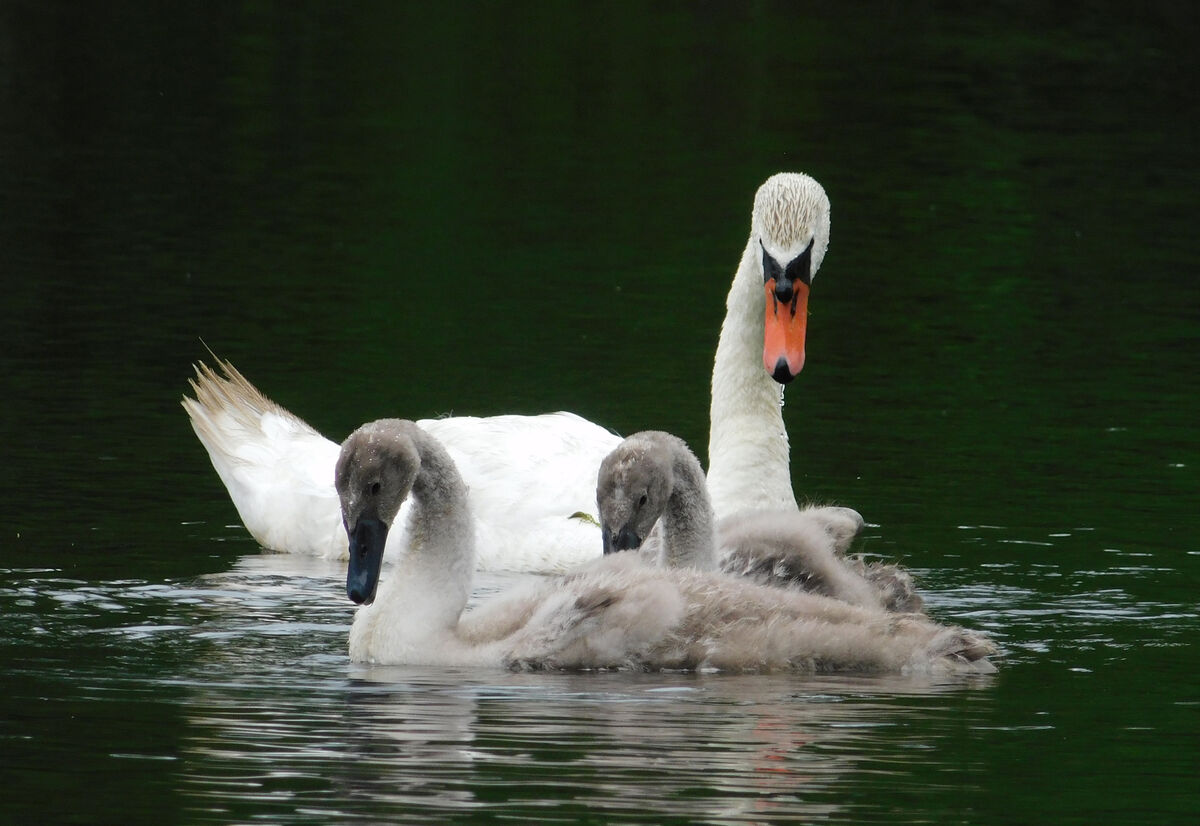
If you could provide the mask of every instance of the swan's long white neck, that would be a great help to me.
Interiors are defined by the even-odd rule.
[[[715,355],[711,392],[708,486],[714,510],[718,517],[749,509],[796,508],[790,475],[788,438],[782,415],[782,388],[763,368],[762,355],[764,334],[765,296],[760,259],[762,252],[756,232],[751,235],[727,299],[727,311]]]
[[[392,655],[406,647],[424,652],[441,636],[451,639],[471,591],[476,554],[474,528],[466,486],[445,449],[433,438],[419,432],[413,438],[422,462],[410,494],[412,505],[408,513],[409,550],[389,569],[384,569],[376,601],[358,611],[350,636],[351,659],[361,660],[372,659],[369,650],[360,650],[360,646],[376,647],[384,638]]]

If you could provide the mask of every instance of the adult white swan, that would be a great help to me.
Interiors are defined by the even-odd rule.
[[[474,573],[474,530],[467,490],[449,455],[432,436],[410,421],[382,420],[364,425],[346,439],[336,463],[336,487],[349,544],[347,595],[359,605],[348,639],[351,660],[370,663],[545,668],[697,669],[904,672],[986,672],[994,670],[986,657],[995,650],[988,640],[959,628],[942,626],[918,614],[894,614],[819,595],[759,585],[723,573],[649,565],[636,553],[610,555],[566,574],[545,578],[492,598],[464,616]],[[380,577],[387,536],[410,494],[414,504],[406,517],[412,542],[381,584]]]
[[[712,374],[709,486],[718,515],[754,508],[797,508],[790,480],[788,440],[780,408],[783,386],[803,368],[808,289],[822,262],[829,241],[829,200],[819,183],[803,173],[777,173],[756,191],[748,241],[730,290]],[[571,413],[538,416],[460,417],[417,422],[446,445],[471,489],[481,568],[544,571],[563,570],[601,553],[596,527],[571,516],[593,511],[596,472],[603,457],[621,440],[612,433]],[[182,399],[194,428],[252,537],[269,549],[344,558],[347,547],[332,481],[338,446],[263,395],[227,362],[217,361],[225,376],[201,364],[191,385],[196,396]],[[404,530],[390,533],[389,558],[409,540]]]

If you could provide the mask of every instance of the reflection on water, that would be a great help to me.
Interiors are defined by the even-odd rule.
[[[380,807],[447,816],[498,806],[511,816],[568,821],[584,811],[637,820],[649,811],[682,819],[753,820],[782,812],[821,816],[839,807],[845,786],[866,771],[876,776],[908,773],[893,749],[932,754],[947,735],[940,726],[963,727],[961,692],[988,686],[988,680],[942,682],[904,677],[796,679],[785,675],[723,677],[668,674],[534,674],[406,667],[367,667],[348,664],[343,656],[347,609],[328,610],[329,651],[293,663],[276,655],[292,644],[277,645],[249,683],[195,681],[187,704],[191,730],[185,750],[189,756],[185,790],[202,810],[232,815],[248,802],[283,815],[295,808],[341,818]],[[228,583],[229,593],[254,593],[256,581],[273,590],[291,560],[284,556],[245,557],[229,576],[208,578]],[[337,564],[303,561],[304,575],[284,575],[281,580],[320,590],[341,589]],[[221,654],[223,674],[238,668],[227,657],[245,657],[254,647],[230,644]],[[249,636],[257,632],[235,610],[226,622]],[[280,613],[287,614],[288,593],[278,592]],[[311,638],[315,629],[295,627],[294,635]],[[282,687],[263,698],[263,684]],[[321,808],[331,798],[339,801],[336,809]],[[221,601],[221,613],[235,604]]]
[[[344,653],[352,611],[343,594],[344,568],[336,562],[269,554],[242,556],[228,572],[177,583],[81,582],[44,569],[8,570],[0,601],[15,666],[57,684],[8,702],[35,705],[48,693],[120,702],[146,716],[180,715],[182,741],[168,744],[126,733],[97,759],[101,764],[161,761],[178,808],[192,821],[321,822],[362,819],[456,820],[472,813],[560,823],[591,815],[620,821],[765,822],[785,816],[858,822],[889,818],[905,822],[948,817],[989,784],[997,738],[1033,738],[1064,723],[1050,712],[1014,717],[1003,711],[1003,684],[1030,665],[1059,660],[1078,678],[1106,670],[1133,646],[1175,646],[1198,626],[1194,605],[1144,602],[1109,584],[1111,570],[1066,575],[1049,564],[990,566],[976,582],[952,581],[962,571],[920,570],[934,614],[993,632],[1007,649],[999,676],[968,679],[764,675],[554,674],[352,665]],[[1057,596],[1046,580],[1080,580],[1087,588]],[[475,596],[503,588],[514,575],[494,575],[482,582]],[[1121,566],[1122,577],[1152,577],[1160,566]],[[74,653],[53,668],[56,646]],[[902,819],[893,814],[893,800],[906,798]],[[989,528],[997,542],[1010,538],[1003,528]]]

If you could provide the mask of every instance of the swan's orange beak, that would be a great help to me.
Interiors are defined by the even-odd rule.
[[[798,280],[792,281],[791,302],[781,302],[776,294],[776,278],[770,278],[765,282],[766,304],[763,362],[766,370],[777,382],[784,384],[795,378],[802,369],[805,361],[805,343],[809,286]]]

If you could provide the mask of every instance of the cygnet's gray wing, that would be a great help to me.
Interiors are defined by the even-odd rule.
[[[904,613],[915,613],[924,611],[924,601],[917,589],[912,576],[905,568],[898,564],[879,561],[867,561],[861,553],[844,558],[845,564],[871,584],[885,609],[889,611]]]
[[[810,520],[821,527],[829,535],[836,553],[843,554],[848,552],[865,527],[865,520],[857,511],[851,508],[839,506],[811,506],[800,510],[799,514],[803,519]]]
[[[704,652],[701,666],[728,670],[762,670],[787,669],[817,672],[991,673],[995,668],[986,658],[997,650],[985,636],[959,627],[942,625],[921,614],[899,614],[874,608],[857,606],[839,599],[793,589],[761,586],[742,578],[699,572],[677,571],[690,608],[685,619],[676,630],[676,647],[682,651],[686,642],[694,653]]]
[[[844,556],[865,523],[855,510],[837,507],[817,507],[798,511],[747,511],[720,520],[717,529],[722,570],[765,585],[794,588],[828,596],[866,607],[881,607],[894,611],[919,611],[924,603],[913,587],[911,576],[899,566],[876,562],[868,563],[861,558]]]
[[[917,590],[911,574],[900,565],[881,561],[867,561],[863,554],[847,555],[850,549],[865,527],[865,521],[859,513],[851,508],[836,506],[814,506],[801,511],[802,517],[811,518],[821,524],[833,541],[835,551],[853,571],[872,583],[885,609],[896,612],[919,612],[924,610],[924,602]]]

